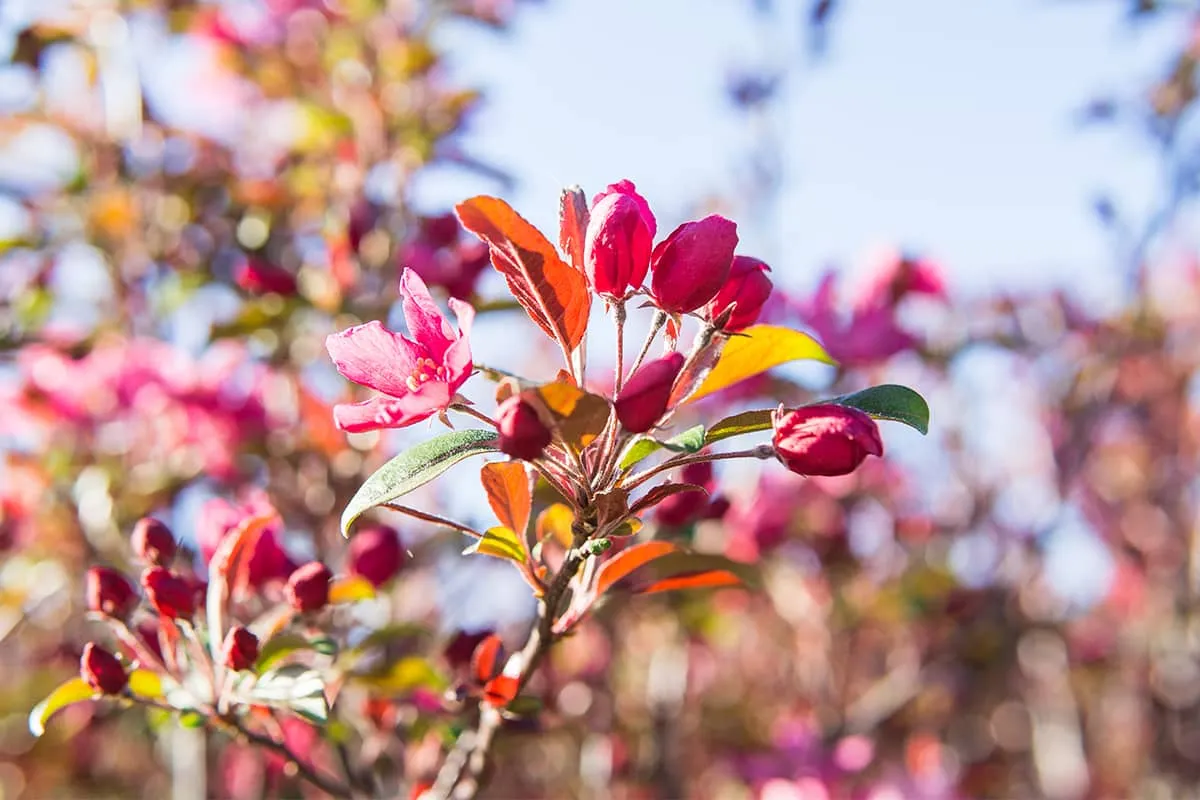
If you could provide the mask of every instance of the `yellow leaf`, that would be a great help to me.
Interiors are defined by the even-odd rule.
[[[29,716],[28,722],[30,731],[36,738],[44,734],[47,721],[56,713],[67,706],[99,696],[97,692],[80,677],[75,677],[60,685],[48,696],[34,707]]]
[[[806,334],[783,327],[770,325],[755,325],[734,336],[727,342],[717,363],[698,389],[687,401],[691,402],[788,362],[800,360],[812,360],[836,366],[835,361],[816,340]]]
[[[562,503],[554,503],[540,513],[536,525],[537,541],[543,541],[549,536],[554,538],[563,548],[569,548],[573,542],[572,526],[574,519],[573,511],[566,505]]]
[[[417,656],[411,656],[399,659],[385,674],[374,676],[365,676],[361,681],[380,693],[391,695],[401,695],[406,694],[417,688],[425,687],[437,691],[444,690],[448,684],[444,676],[439,673],[428,660]]]
[[[518,535],[510,529],[504,526],[497,526],[490,529],[470,547],[465,550],[464,554],[477,553],[510,560],[521,564],[525,564],[525,549]]]
[[[161,678],[157,673],[143,669],[136,669],[129,675],[129,689],[134,695],[146,699],[157,699],[162,697],[164,693]]]
[[[373,584],[362,576],[351,576],[334,581],[330,586],[329,595],[329,602],[335,604],[351,603],[374,598],[376,594]]]

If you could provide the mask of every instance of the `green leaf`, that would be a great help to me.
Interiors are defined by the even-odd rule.
[[[493,430],[465,429],[444,434],[416,446],[396,456],[383,465],[362,484],[343,512],[341,519],[342,534],[348,537],[350,529],[356,519],[371,508],[394,500],[435,479],[455,464],[469,457],[495,451],[496,434]]]
[[[300,664],[288,664],[247,681],[248,688],[239,692],[241,699],[247,703],[288,709],[310,721],[323,725],[328,719],[328,706],[324,691],[324,680],[319,672]]]
[[[720,420],[709,429],[704,439],[704,446],[732,437],[771,429],[771,409],[744,412]]]
[[[75,677],[63,683],[55,689],[30,712],[28,723],[31,733],[36,737],[42,736],[45,731],[45,725],[52,716],[63,708],[73,704],[98,697],[98,693],[80,677]]]
[[[853,407],[865,412],[874,418],[899,422],[908,425],[924,435],[928,433],[930,414],[928,405],[921,395],[908,387],[892,384],[885,384],[835,398],[827,402]]]
[[[620,465],[621,469],[625,469],[639,462],[659,449],[666,449],[673,452],[695,453],[706,444],[704,425],[696,425],[667,440],[661,441],[650,438],[642,438],[637,440],[630,446],[621,460]]]
[[[313,643],[303,636],[294,632],[285,631],[272,637],[262,645],[255,667],[255,671],[260,674],[268,670],[281,659],[294,652],[301,650],[314,649]]]
[[[486,531],[484,535],[463,551],[464,555],[477,553],[513,561],[523,565],[525,561],[525,549],[518,535],[513,531],[505,526],[495,526]]]

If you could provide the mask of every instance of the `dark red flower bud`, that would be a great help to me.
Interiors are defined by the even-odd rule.
[[[117,658],[110,651],[90,641],[85,645],[80,662],[80,676],[92,688],[105,694],[120,694],[128,684],[128,674]]]
[[[540,456],[545,448],[552,441],[552,433],[539,417],[534,407],[519,396],[515,395],[502,402],[497,410],[497,419],[499,434],[499,450],[514,458],[532,460]]]
[[[322,609],[328,602],[330,585],[332,578],[331,572],[324,564],[314,561],[301,566],[292,573],[285,588],[286,597],[294,609],[301,612],[312,612]]]
[[[728,279],[738,240],[736,223],[719,215],[710,215],[700,220],[683,223],[654,249],[651,260],[651,294],[659,308],[672,313],[686,313],[701,307],[716,296]]]
[[[360,529],[349,543],[348,568],[351,574],[361,576],[377,587],[384,585],[394,577],[403,567],[407,557],[396,530],[385,525],[375,524]]]
[[[877,425],[871,417],[858,409],[834,404],[820,404],[787,411],[781,408],[772,415],[775,453],[789,470],[804,475],[834,476],[848,474],[858,467],[868,455],[882,456],[883,446]]]
[[[124,575],[112,569],[101,567],[93,567],[88,570],[86,578],[86,602],[89,610],[102,613],[114,618],[123,619],[129,615],[138,604],[138,595],[136,589]]]
[[[593,287],[598,294],[621,298],[631,289],[640,288],[648,271],[656,227],[656,221],[646,201],[636,191],[632,182],[626,180],[610,186],[594,199],[585,236],[584,264]]]
[[[615,402],[616,414],[621,423],[629,432],[640,433],[650,430],[666,411],[673,384],[684,363],[684,356],[676,351],[644,364],[631,376],[622,388]]]
[[[152,517],[144,517],[137,522],[131,535],[131,545],[134,551],[141,560],[150,565],[167,566],[174,557],[177,547],[171,530],[162,522]]]
[[[295,294],[297,290],[297,282],[295,276],[284,268],[258,257],[250,256],[242,260],[235,270],[234,279],[238,286],[252,294],[273,293],[286,296]]]
[[[737,304],[723,329],[730,331],[742,330],[754,324],[758,319],[764,304],[771,294],[773,284],[765,273],[771,270],[764,261],[744,256],[735,256],[728,279],[707,308],[706,318],[713,321],[732,305]]]
[[[253,667],[258,658],[259,652],[259,642],[258,637],[243,626],[235,626],[229,630],[222,647],[222,661],[229,668],[235,670],[247,670]]]
[[[143,572],[141,582],[150,602],[162,616],[173,618],[190,618],[195,612],[195,590],[191,584],[162,567],[152,567]]]

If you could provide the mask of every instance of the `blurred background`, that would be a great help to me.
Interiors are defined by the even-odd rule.
[[[897,381],[920,390],[934,412],[930,436],[885,425],[887,456],[844,478],[805,481],[780,469],[718,469],[711,503],[659,513],[646,532],[755,565],[763,588],[616,600],[558,649],[540,686],[548,701],[539,728],[500,740],[490,797],[728,798],[1194,797],[1200,773],[1200,551],[1197,464],[1200,343],[1200,127],[1195,112],[1200,6],[1183,0],[909,0],[402,0],[54,1],[0,1],[0,727],[0,797],[11,797],[314,796],[276,762],[216,738],[180,741],[174,722],[96,705],[70,708],[38,742],[27,732],[28,709],[74,669],[96,625],[84,618],[83,573],[93,563],[128,568],[131,524],[148,513],[166,520],[201,561],[229,517],[268,499],[283,515],[262,590],[268,598],[295,562],[347,563],[336,517],[364,476],[427,429],[347,437],[333,428],[330,407],[351,394],[325,357],[324,335],[370,318],[397,321],[398,269],[415,268],[439,297],[468,298],[479,310],[476,361],[548,379],[552,353],[510,303],[482,248],[446,213],[471,194],[499,194],[554,239],[559,190],[631,179],[652,204],[661,230],[713,210],[739,221],[740,252],[767,260],[777,289],[766,317],[814,332],[841,366],[787,369],[723,392],[680,424]],[[467,561],[446,531],[392,519],[412,557],[387,593],[342,622],[356,632],[420,625],[431,677],[425,686],[370,685],[343,718],[371,769],[392,777],[398,795],[427,775],[454,718],[419,701],[455,668],[446,644],[483,630],[520,631],[533,609],[524,586],[505,565]],[[414,501],[472,521],[488,514],[472,472],[457,469]],[[407,639],[380,659],[409,654]]]

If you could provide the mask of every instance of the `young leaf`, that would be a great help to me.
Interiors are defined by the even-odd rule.
[[[727,570],[714,570],[709,571],[676,576],[659,580],[637,590],[636,594],[650,594],[681,589],[707,588],[741,586],[742,582],[737,576]]]
[[[35,738],[44,735],[46,723],[53,715],[62,709],[73,704],[98,697],[98,693],[80,677],[74,677],[61,684],[44,699],[36,705],[30,713],[28,720],[29,729]]]
[[[458,204],[455,210],[464,227],[476,234],[489,246],[493,265],[505,278],[511,292],[537,325],[569,354],[578,346],[586,330],[591,301],[586,278],[582,272],[565,263],[548,240],[531,224],[519,215],[504,201],[496,197],[478,196]]]
[[[324,682],[320,673],[303,665],[289,664],[262,674],[241,697],[248,703],[288,709],[314,723],[323,724],[328,720],[328,706],[324,691]]]
[[[788,362],[800,360],[813,360],[832,365],[837,364],[816,340],[806,334],[779,326],[765,325],[755,325],[732,337],[726,344],[716,364],[700,386],[687,400],[691,402]]]
[[[603,430],[609,418],[611,407],[608,400],[598,395],[587,392],[566,381],[559,380],[524,392],[526,399],[543,408],[550,414],[564,441],[577,449],[582,449],[592,442]]]
[[[418,488],[439,476],[455,464],[471,456],[494,451],[496,447],[496,435],[494,431],[477,429],[465,429],[440,435],[401,453],[383,465],[361,485],[342,513],[341,522],[342,535],[347,536],[354,521],[369,509],[394,500]]]
[[[619,553],[604,564],[597,570],[595,583],[594,596],[600,596],[613,585],[640,567],[654,560],[678,551],[674,544],[662,541],[651,541],[632,546]]]
[[[659,449],[665,449],[675,452],[695,453],[707,443],[705,436],[705,430],[703,425],[696,425],[667,440],[663,441],[647,438],[639,438],[626,451],[620,462],[620,468],[625,469],[639,462]]]
[[[673,495],[685,492],[701,492],[707,494],[707,490],[703,487],[698,485],[685,483],[668,483],[653,487],[629,509],[632,514],[637,515],[654,506]]]
[[[504,666],[505,655],[502,640],[497,634],[491,634],[477,645],[471,656],[471,677],[478,685],[482,686],[500,674]]]
[[[564,189],[560,198],[560,220],[559,249],[568,256],[571,265],[581,273],[585,270],[583,257],[586,231],[589,220],[589,213],[586,195],[580,187],[576,186]]]
[[[501,675],[489,681],[484,687],[483,694],[485,701],[495,707],[503,707],[515,699],[519,690],[519,683],[517,677]]]
[[[525,550],[518,535],[510,529],[504,526],[497,526],[487,530],[482,537],[474,542],[471,546],[464,550],[464,554],[472,554],[477,553],[513,561],[524,566],[525,562]]]
[[[261,647],[257,661],[254,668],[256,673],[263,673],[283,658],[296,651],[312,649],[312,643],[305,637],[297,633],[285,631],[270,638]]]
[[[772,429],[771,417],[772,411],[768,410],[756,410],[743,412],[723,419],[713,425],[708,431],[704,439],[704,445],[709,445],[725,439],[740,435]]]
[[[551,536],[562,546],[566,548],[570,546],[573,540],[573,534],[571,528],[574,521],[574,514],[570,507],[562,503],[554,503],[540,513],[536,523],[536,539],[540,542]]]
[[[357,680],[369,686],[374,692],[384,696],[394,696],[405,695],[418,688],[427,688],[437,692],[444,691],[448,684],[446,678],[426,659],[419,656],[406,656],[398,661],[382,674],[361,676],[357,676]]]
[[[227,601],[249,585],[249,557],[262,534],[268,526],[277,520],[277,515],[273,512],[246,518],[223,538],[209,562],[209,581],[206,593],[206,613],[210,636],[209,647],[214,660],[220,658],[220,648],[224,637],[223,616]]]
[[[481,470],[481,480],[491,507],[502,525],[519,534],[526,530],[531,513],[532,501],[532,492],[528,475],[522,462],[517,461],[487,463]]]
[[[144,669],[134,669],[129,676],[129,689],[132,694],[144,699],[158,699],[164,696],[164,690],[162,678],[155,672]]]
[[[916,392],[908,387],[892,384],[884,384],[832,399],[828,402],[853,407],[865,412],[874,418],[899,422],[910,426],[924,435],[928,433],[930,410],[925,400]]]
[[[374,598],[376,594],[373,584],[362,576],[350,576],[333,581],[330,586],[328,602],[332,604],[341,604],[357,602]]]

